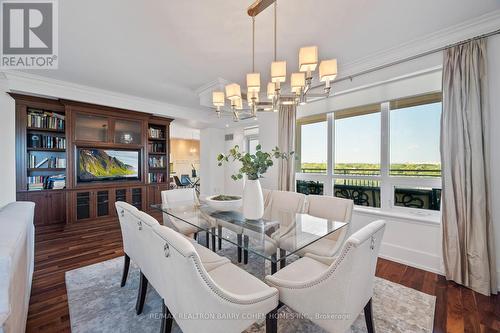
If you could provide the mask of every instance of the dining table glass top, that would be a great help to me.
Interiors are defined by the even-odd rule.
[[[168,218],[175,219],[177,223],[182,222],[196,227],[201,231],[205,231],[210,235],[228,242],[273,262],[278,262],[293,254],[295,254],[309,245],[325,237],[346,227],[347,223],[320,218],[307,214],[288,211],[278,211],[258,220],[247,220],[240,211],[219,211],[205,204],[197,205],[179,202],[172,206],[157,204],[150,206],[166,214]],[[276,257],[279,251],[280,256]]]

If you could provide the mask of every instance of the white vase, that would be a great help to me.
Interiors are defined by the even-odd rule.
[[[245,183],[243,193],[243,214],[246,219],[258,220],[263,217],[264,211],[264,206],[262,190],[261,185],[259,179],[255,180],[246,180]]]

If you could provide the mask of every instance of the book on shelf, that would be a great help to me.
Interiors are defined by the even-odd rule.
[[[53,157],[47,157],[42,159],[41,161],[37,162],[37,156],[34,154],[29,154],[28,157],[28,168],[29,168],[33,169],[42,167],[46,162],[47,164],[46,168],[66,168],[66,160],[65,158]]]
[[[165,180],[165,174],[163,173],[149,173],[148,176],[148,182],[151,183],[163,183]]]
[[[165,144],[161,142],[152,142],[154,143],[149,144],[149,151],[152,153],[165,153]]]
[[[150,156],[148,161],[150,169],[151,168],[164,168],[165,166],[165,157],[163,156],[159,157],[153,156],[151,158]]]
[[[64,173],[59,175],[45,176],[32,176],[28,177],[28,190],[33,190],[54,189],[61,189],[65,188],[65,177]]]
[[[30,134],[28,137],[28,148],[37,148],[60,149],[66,149],[66,139],[63,137],[52,136],[48,135],[34,134]]]
[[[149,136],[150,138],[159,139],[163,139],[164,137],[164,131],[162,129],[158,129],[150,127],[149,130]]]
[[[42,110],[34,109],[28,109],[27,126],[31,128],[49,129],[60,130],[64,130],[65,126],[65,116],[57,113]]]

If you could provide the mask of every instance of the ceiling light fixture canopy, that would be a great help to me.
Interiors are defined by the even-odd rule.
[[[252,71],[246,74],[246,94],[242,94],[240,84],[232,83],[225,86],[225,92],[213,91],[213,104],[219,116],[225,105],[224,97],[230,101],[232,117],[234,121],[238,121],[242,118],[240,114],[244,113],[248,115],[244,119],[257,116],[257,111],[278,111],[280,105],[302,105],[307,103],[307,97],[324,98],[330,96],[331,82],[336,78],[338,71],[336,59],[319,61],[319,53],[317,45],[301,47],[298,52],[299,64],[298,72],[292,73],[290,77],[290,93],[282,93],[282,84],[287,81],[287,60],[277,60],[277,0],[257,0],[247,10],[252,19]],[[271,81],[267,85],[266,94],[269,101],[259,101],[259,93],[261,89],[261,74],[255,70],[255,16],[262,11],[258,10],[263,2],[268,6],[274,2],[274,60],[270,65]],[[325,82],[323,93],[312,93],[311,90],[317,88],[312,86],[313,74],[319,66],[318,82]],[[243,109],[243,98],[246,98],[249,109]]]

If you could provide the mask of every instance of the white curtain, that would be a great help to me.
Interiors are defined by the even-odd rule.
[[[294,151],[295,141],[296,111],[296,105],[281,105],[279,109],[278,134],[278,146],[282,152],[287,153]],[[278,189],[284,191],[295,191],[295,163],[294,154],[286,160],[279,160],[279,166]]]
[[[447,278],[485,295],[497,292],[494,242],[490,210],[489,143],[488,127],[489,115],[487,101],[486,40],[474,41],[448,49],[444,53],[443,82],[443,109],[441,127],[441,153],[443,174],[442,209],[443,244],[443,256]]]

